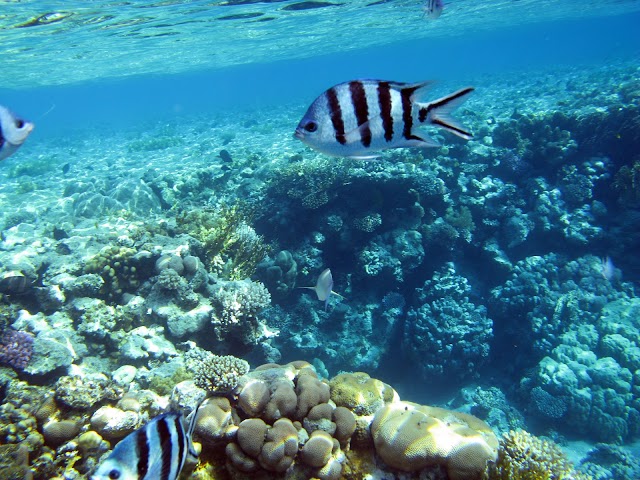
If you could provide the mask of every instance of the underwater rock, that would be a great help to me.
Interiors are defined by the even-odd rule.
[[[50,331],[42,331],[35,337],[33,356],[31,361],[25,370],[28,373],[34,375],[41,375],[50,373],[60,368],[69,367],[74,360],[86,354],[87,350],[74,331],[52,330]]]
[[[159,317],[165,321],[169,332],[173,337],[181,338],[193,333],[201,331],[210,323],[213,307],[204,300],[200,305],[186,312],[175,305],[171,304],[164,306],[158,308],[155,312]]]
[[[130,383],[134,381],[137,371],[136,367],[129,365],[124,365],[116,369],[112,374],[112,378],[113,382],[119,386],[123,387],[127,387]]]
[[[124,340],[119,346],[120,353],[126,358],[133,360],[140,360],[149,358],[158,359],[177,355],[177,352],[173,344],[162,335],[163,327],[150,328],[142,326],[129,331]]]
[[[127,210],[142,216],[161,211],[161,204],[158,196],[154,193],[153,189],[142,180],[127,179],[118,183],[116,187],[110,192],[109,196],[124,207]]]
[[[118,408],[107,406],[102,406],[91,416],[91,427],[104,438],[111,441],[121,439],[138,428],[140,425],[141,419],[138,413],[131,411],[124,411]]]
[[[121,397],[123,393],[122,389],[111,383],[104,374],[94,373],[81,377],[63,376],[55,383],[55,399],[62,405],[72,409],[83,410],[87,410],[99,403],[105,400],[114,400]]]

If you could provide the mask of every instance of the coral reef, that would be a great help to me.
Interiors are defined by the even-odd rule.
[[[499,441],[499,447],[496,461],[489,464],[486,473],[486,480],[531,480],[560,479],[569,478],[577,480],[590,480],[590,476],[577,472],[572,464],[567,458],[558,445],[550,441],[538,438],[524,431],[520,430],[506,432]]]
[[[193,373],[193,377],[196,385],[201,388],[209,392],[218,393],[224,393],[233,391],[237,386],[240,377],[249,371],[249,364],[244,360],[231,356],[219,356],[202,349],[194,348],[185,354],[185,362],[189,371]]]
[[[411,308],[407,314],[408,321],[403,332],[403,346],[408,358],[415,363],[425,379],[435,376],[463,379],[477,377],[482,366],[488,362],[492,335],[492,320],[488,317],[484,306],[474,304],[469,298],[472,288],[465,277],[457,275],[453,264],[449,264],[440,272],[436,272],[431,280],[426,281],[422,289],[417,290],[418,307]]]
[[[7,329],[3,334],[0,340],[0,364],[4,364],[19,370],[24,370],[29,363],[33,354],[33,349],[34,337],[30,334],[26,332]]]

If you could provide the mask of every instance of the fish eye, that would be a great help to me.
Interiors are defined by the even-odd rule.
[[[24,127],[25,123],[24,121],[20,119],[16,119],[15,124],[16,128],[20,129]]]
[[[114,480],[120,478],[120,471],[116,469],[112,469],[109,473],[108,475],[109,479],[113,479]]]
[[[306,123],[304,127],[305,131],[312,133],[318,130],[318,125],[316,122],[310,121],[307,123]]]

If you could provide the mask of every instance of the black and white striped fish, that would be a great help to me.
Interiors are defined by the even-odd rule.
[[[167,413],[157,416],[145,425],[127,436],[117,444],[106,460],[99,465],[90,480],[176,480],[183,468],[188,457],[197,460],[198,455],[193,448],[192,435],[196,422],[199,405],[193,414],[187,429],[184,424],[183,415],[176,412]]]
[[[6,159],[18,149],[30,134],[34,127],[33,123],[23,120],[16,116],[4,106],[0,105],[0,161]]]
[[[421,90],[428,86],[429,82],[413,84],[376,80],[355,80],[336,85],[319,96],[311,105],[297,127],[294,136],[313,148],[328,155],[356,158],[375,158],[379,150],[407,147],[427,147],[440,146],[434,139],[415,133],[415,127],[427,124],[435,125],[465,139],[471,139],[473,135],[451,118],[450,113],[463,102],[474,88],[468,87],[431,102],[424,103],[417,100]]]

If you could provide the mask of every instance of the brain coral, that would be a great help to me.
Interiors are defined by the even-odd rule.
[[[346,407],[356,414],[361,415],[371,415],[377,410],[385,404],[399,399],[398,395],[392,387],[376,379],[372,378],[367,374],[363,372],[352,372],[340,374],[332,378],[329,384],[331,391],[331,399],[338,406]]]
[[[386,464],[403,471],[412,472],[431,466],[440,465],[445,467],[451,480],[467,480],[480,479],[488,461],[496,460],[498,441],[488,425],[473,416],[434,407],[423,406],[410,402],[399,401],[388,404],[377,411],[371,426],[371,430],[376,452]]]

